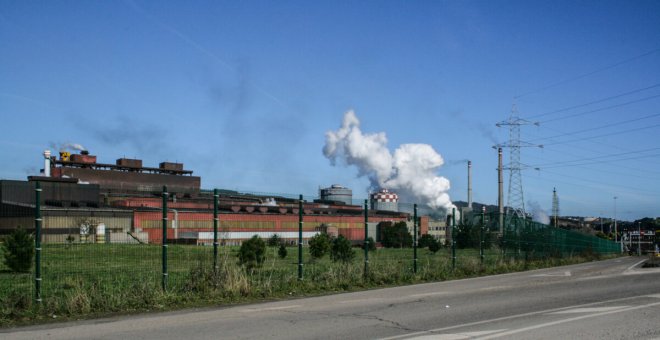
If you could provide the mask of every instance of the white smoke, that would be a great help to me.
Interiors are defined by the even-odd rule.
[[[532,216],[532,220],[536,222],[548,225],[550,224],[550,219],[547,213],[541,208],[539,202],[529,201],[528,202],[527,204],[531,211]]]
[[[65,150],[68,149],[70,149],[80,151],[86,151],[86,148],[80,144],[72,143],[67,143],[61,148]]]
[[[85,147],[80,144],[74,143],[58,143],[50,142],[50,147],[54,149],[57,149],[62,152],[65,151],[69,150],[74,151],[83,151],[87,150]]]
[[[360,123],[354,112],[350,110],[344,115],[341,127],[335,131],[327,131],[326,136],[326,141],[323,151],[325,156],[335,165],[338,159],[358,168],[360,176],[367,176],[371,182],[372,188],[386,188],[397,192],[401,200],[422,201],[432,208],[442,208],[449,210],[454,207],[447,193],[450,188],[450,181],[436,174],[438,170],[444,163],[442,156],[435,151],[429,144],[402,144],[395,150],[393,155],[387,147],[387,138],[384,132],[365,134],[360,130]]]

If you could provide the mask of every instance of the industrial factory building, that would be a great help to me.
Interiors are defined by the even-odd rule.
[[[97,157],[84,150],[81,154],[59,153],[59,158],[46,151],[44,155],[44,169],[41,176],[30,176],[27,181],[0,180],[0,233],[6,233],[19,226],[29,229],[34,227],[36,182],[42,187],[41,202],[43,221],[43,236],[45,242],[158,243],[162,242],[162,187],[168,188],[168,207],[167,238],[173,242],[197,244],[211,244],[213,237],[213,192],[200,190],[201,179],[183,168],[183,164],[163,162],[157,167],[144,167],[141,160],[121,158],[114,164],[98,163]],[[245,194],[233,191],[219,190],[219,238],[223,244],[237,244],[255,234],[267,238],[274,234],[292,242],[298,238],[299,203],[296,199]],[[319,199],[303,203],[303,235],[304,241],[321,232],[344,236],[356,242],[364,240],[364,213],[362,205],[352,205],[352,190],[339,185],[319,190]],[[398,196],[384,189],[371,195],[372,205],[369,211],[369,236],[379,240],[378,223],[406,221],[412,227],[412,215],[397,210]],[[429,218],[423,215],[420,219],[420,230],[423,235],[428,232]]]

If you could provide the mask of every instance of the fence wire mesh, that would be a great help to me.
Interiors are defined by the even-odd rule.
[[[39,278],[34,263],[27,272],[17,273],[0,263],[0,303],[31,306],[37,293],[35,282],[40,281],[40,293],[44,303],[64,313],[86,313],[97,310],[118,311],[137,308],[157,299],[160,292],[183,294],[207,294],[229,300],[243,296],[274,296],[291,294],[295,290],[336,290],[359,286],[437,280],[503,270],[500,266],[523,261],[579,255],[612,254],[619,252],[619,244],[573,231],[555,228],[528,220],[502,216],[503,226],[497,213],[472,213],[448,218],[446,211],[399,201],[397,211],[380,210],[373,202],[358,199],[346,204],[319,201],[314,197],[293,195],[285,194],[241,193],[233,191],[204,191],[193,200],[166,193],[136,198],[114,197],[97,206],[54,205],[47,199],[54,195],[46,185],[39,202],[34,198],[34,183],[28,189],[33,196],[25,194],[24,183],[2,187],[4,194],[16,191],[16,202],[2,201],[2,230],[5,235],[19,226],[35,234],[35,212],[41,215],[41,257]],[[242,259],[240,245],[256,235],[267,246],[253,266]],[[321,256],[312,256],[310,240],[323,233],[330,236]],[[341,246],[336,239],[348,240],[350,257],[336,255]],[[375,246],[366,253],[363,248],[367,239]]]

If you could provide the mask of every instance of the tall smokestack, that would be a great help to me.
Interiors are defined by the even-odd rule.
[[[472,209],[472,162],[470,161],[468,161],[468,208],[471,209]]]
[[[50,174],[51,166],[51,151],[49,150],[45,150],[43,154],[44,158],[44,171],[43,173],[45,177],[50,177],[51,173]]]
[[[498,150],[498,206],[499,224],[500,234],[503,234],[504,207],[503,198],[503,177],[502,154],[502,149],[501,146]]]

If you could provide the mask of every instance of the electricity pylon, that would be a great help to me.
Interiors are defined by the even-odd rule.
[[[552,210],[553,218],[553,225],[554,227],[558,227],[559,206],[559,200],[557,195],[556,188],[553,188]]]
[[[507,218],[516,217],[522,219],[526,218],[521,170],[529,167],[521,163],[520,156],[520,151],[522,147],[542,147],[544,146],[521,141],[520,136],[520,129],[522,125],[534,125],[538,126],[539,122],[530,122],[519,117],[516,105],[513,105],[510,117],[506,120],[496,124],[496,127],[509,126],[509,140],[508,144],[501,144],[496,147],[510,148],[510,156],[508,169],[510,173],[509,177],[508,200],[506,214]]]

